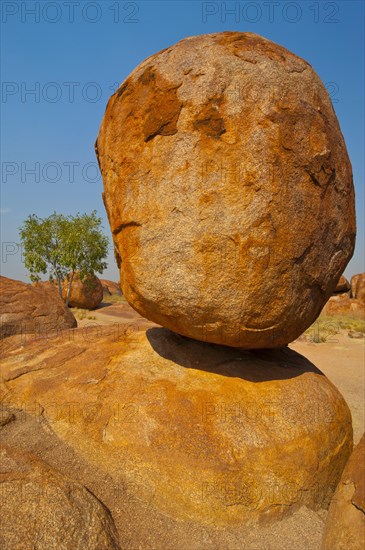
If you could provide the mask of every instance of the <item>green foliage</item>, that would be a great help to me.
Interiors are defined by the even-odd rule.
[[[62,245],[68,222],[67,217],[54,213],[44,220],[33,214],[28,217],[20,228],[20,236],[23,247],[23,251],[25,262],[25,266],[30,272],[30,277],[32,281],[36,281],[40,280],[40,273],[46,274],[50,270],[50,277],[55,277],[58,283],[61,296],[60,282],[63,280],[67,272],[67,267],[64,263],[62,255]]]
[[[87,275],[95,272],[102,273],[108,264],[104,261],[107,254],[109,241],[107,237],[101,233],[101,218],[98,218],[94,210],[90,215],[78,213],[75,217],[69,217],[69,226],[63,242],[63,258],[65,263],[72,274],[77,271],[81,280]]]
[[[107,266],[105,260],[108,250],[108,239],[101,231],[101,218],[97,217],[96,210],[89,215],[79,213],[75,216],[65,216],[61,214],[54,213],[47,218],[43,219],[33,214],[26,219],[20,229],[20,234],[26,267],[29,271],[31,280],[36,281],[40,279],[40,274],[48,273],[51,280],[56,279],[61,297],[62,298],[61,282],[69,275],[69,285],[66,304],[68,304],[74,274],[77,271],[81,280],[96,272],[101,273]]]

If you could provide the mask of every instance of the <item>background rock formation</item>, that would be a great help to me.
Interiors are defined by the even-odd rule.
[[[44,334],[78,326],[77,321],[61,299],[59,295],[58,290],[52,283],[44,283],[32,285],[23,282],[10,279],[4,277],[0,277],[0,313],[1,337],[9,336],[15,334],[24,334],[34,332],[39,332]]]
[[[351,293],[353,298],[360,300],[365,303],[365,273],[361,273],[361,274],[354,275],[351,279]]]
[[[348,315],[352,317],[365,318],[365,310],[364,303],[359,300],[350,297],[346,294],[336,296],[332,296],[325,305],[322,311],[323,314],[331,316],[340,315]]]
[[[119,283],[113,281],[102,279],[100,279],[101,285],[102,283],[104,295],[110,295],[108,296],[115,294],[121,296],[122,292]]]
[[[247,348],[276,347],[294,340],[313,322],[336,287],[337,282],[353,252],[355,233],[354,195],[351,168],[342,134],[326,89],[310,65],[282,47],[251,33],[226,32],[188,38],[150,57],[137,67],[109,100],[96,145],[104,183],[104,200],[110,223],[121,273],[122,291],[128,301],[141,315],[181,334],[205,341]]]

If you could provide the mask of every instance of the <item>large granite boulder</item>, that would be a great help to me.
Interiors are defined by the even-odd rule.
[[[354,275],[351,279],[351,293],[352,297],[359,300],[363,302],[365,302],[365,273],[361,273],[361,274]]]
[[[322,550],[363,550],[365,547],[365,434],[354,450],[345,468],[339,484],[333,497],[329,510],[323,539]]]
[[[94,275],[88,275],[81,280],[77,272],[73,278],[69,303],[69,307],[75,307],[83,309],[93,310],[102,302],[103,296],[103,288],[99,279]],[[64,301],[66,298],[68,292],[69,280],[67,276],[62,287]]]
[[[183,335],[210,342],[245,348],[277,347],[296,339],[313,322],[332,293],[354,250],[355,228],[354,195],[351,166],[342,134],[328,94],[320,79],[308,63],[277,44],[251,33],[225,32],[188,38],[148,58],[137,67],[109,100],[96,144],[104,185],[104,200],[112,232],[121,275],[122,291],[129,303],[143,316]]]
[[[1,525],[0,534],[0,546],[2,550],[27,550],[33,548],[39,550],[120,550],[116,529],[109,511],[105,507],[95,496],[79,483],[66,479],[44,462],[38,459],[30,453],[3,446],[0,450]]]
[[[77,321],[61,299],[57,289],[52,283],[30,284],[0,276],[0,337],[4,337],[16,334],[39,333],[52,333],[77,326]]]
[[[263,522],[289,515],[302,506],[315,510],[328,505],[352,449],[352,429],[350,412],[343,398],[333,384],[304,357],[289,349],[247,351],[199,342],[159,327],[137,332],[131,324],[124,334],[105,336],[96,329],[87,342],[81,328],[74,331],[72,340],[54,339],[51,346],[45,341],[31,342],[20,349],[8,339],[0,370],[6,389],[6,403],[9,408],[20,408],[42,418],[58,437],[95,468],[107,473],[119,485],[133,486],[140,503],[177,521],[224,527],[249,525],[259,519]]]

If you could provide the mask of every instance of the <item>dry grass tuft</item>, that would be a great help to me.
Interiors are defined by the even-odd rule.
[[[90,316],[90,311],[86,309],[83,309],[75,307],[76,308],[70,308],[71,311],[77,320],[82,320],[86,319],[91,320],[95,320],[96,318],[95,316],[91,315]]]
[[[353,331],[365,333],[365,320],[349,315],[342,315],[330,316],[320,315],[316,321],[303,333],[308,337],[309,341],[316,343],[322,343],[329,342],[331,338],[342,330],[353,330]]]

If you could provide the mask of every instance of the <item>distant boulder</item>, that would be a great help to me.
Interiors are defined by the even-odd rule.
[[[340,278],[334,291],[334,294],[346,293],[346,292],[350,291],[351,287],[349,281],[342,275]]]
[[[365,273],[361,273],[361,274],[354,275],[351,279],[351,294],[353,298],[360,300],[365,303]]]
[[[322,314],[331,316],[338,315],[348,315],[361,318],[365,317],[364,304],[359,300],[351,298],[346,294],[339,294],[339,295],[331,297],[325,305],[322,310]]]
[[[77,321],[61,299],[57,289],[52,283],[38,283],[33,285],[4,277],[0,277],[0,321],[1,327],[0,334],[1,338],[8,336],[19,334],[39,332],[44,333],[73,328],[77,326]]]
[[[104,293],[104,297],[106,295],[116,295],[114,294],[121,296],[122,292],[119,283],[104,279],[100,279],[100,281],[102,285]]]
[[[100,304],[103,299],[103,287],[101,281],[94,275],[88,275],[82,281],[77,272],[73,279],[69,304],[70,307],[75,307],[83,309],[93,310]],[[67,276],[62,286],[63,299],[66,300],[69,283]]]

